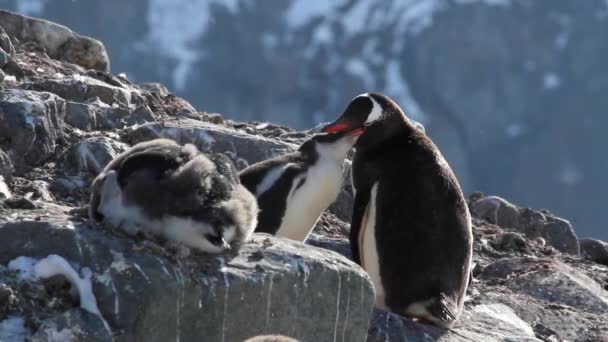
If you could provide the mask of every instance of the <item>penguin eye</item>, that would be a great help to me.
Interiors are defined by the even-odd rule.
[[[205,234],[206,239],[211,243],[216,246],[221,246],[222,244],[222,238],[219,236],[218,236],[211,234]]]

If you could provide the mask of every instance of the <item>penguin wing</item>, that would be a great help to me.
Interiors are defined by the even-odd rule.
[[[123,189],[131,179],[131,177],[135,178],[143,173],[154,179],[160,179],[166,177],[170,172],[174,171],[181,165],[177,155],[169,153],[165,151],[142,151],[131,154],[123,160],[118,169],[118,182]]]
[[[353,259],[357,264],[361,265],[361,261],[359,241],[360,230],[366,228],[362,226],[365,224],[367,210],[370,203],[370,189],[357,189],[355,197],[349,237],[352,255]]]

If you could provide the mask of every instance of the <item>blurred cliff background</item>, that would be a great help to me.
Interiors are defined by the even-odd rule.
[[[102,40],[109,51],[113,73],[124,72],[134,82],[161,82],[203,111],[219,113],[230,119],[268,121],[305,129],[335,118],[357,93],[380,90],[394,98],[411,117],[423,123],[454,169],[466,192],[478,191],[501,196],[526,207],[545,208],[572,221],[579,235],[608,239],[608,228],[602,213],[606,204],[608,161],[605,150],[608,139],[608,0],[533,0],[179,0],[0,0],[0,7],[62,23],[81,33]]]

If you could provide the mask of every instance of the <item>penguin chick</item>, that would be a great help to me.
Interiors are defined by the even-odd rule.
[[[353,99],[339,118],[324,128],[324,132],[339,132],[360,129],[365,130],[357,142],[351,171],[355,194],[353,213],[349,239],[354,260],[363,267],[370,276],[376,291],[376,306],[409,317],[434,324],[444,328],[450,328],[462,312],[464,299],[469,279],[472,250],[471,218],[458,181],[448,164],[437,147],[416,123],[409,119],[398,105],[385,95],[377,93],[366,93]]]
[[[260,210],[256,232],[263,232],[300,241],[305,241],[322,213],[336,198],[342,186],[343,180],[343,169],[344,159],[362,131],[343,133],[318,134],[305,141],[296,152],[257,163],[250,166],[243,170],[239,174],[242,184],[256,196]]]
[[[93,182],[90,209],[90,218],[97,223],[105,223],[123,230],[131,236],[140,232],[165,238],[208,253],[218,253],[246,240],[254,230],[257,223],[257,204],[253,195],[241,185],[236,171],[231,161],[221,154],[209,155],[201,154],[194,145],[188,144],[182,147],[172,140],[162,139],[139,143],[118,156],[108,164]]]

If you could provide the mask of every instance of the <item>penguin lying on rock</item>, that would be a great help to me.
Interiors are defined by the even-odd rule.
[[[355,192],[355,199],[350,234],[350,241],[353,257],[369,274],[376,290],[376,306],[412,318],[446,328],[452,327],[462,311],[464,298],[468,284],[472,250],[471,220],[465,199],[458,182],[447,162],[434,144],[415,123],[408,119],[398,105],[386,96],[375,92],[355,97],[340,117],[324,128],[324,132],[349,132],[364,131],[356,143],[352,169],[352,179]]]
[[[89,216],[93,221],[120,228],[130,235],[134,235],[140,232],[162,237],[201,251],[211,253],[218,253],[246,240],[256,227],[258,210],[255,198],[240,182],[236,171],[231,161],[221,154],[211,155],[201,154],[194,145],[188,144],[182,147],[172,140],[162,139],[139,143],[118,156],[108,164],[93,182]]]
[[[329,207],[336,199],[343,185],[343,169],[344,159],[362,131],[343,133],[318,134],[303,143],[296,152],[257,163],[250,166],[243,170],[239,174],[242,184],[256,196],[260,210],[256,232],[263,232],[300,241],[305,241],[315,225],[323,211]]]

